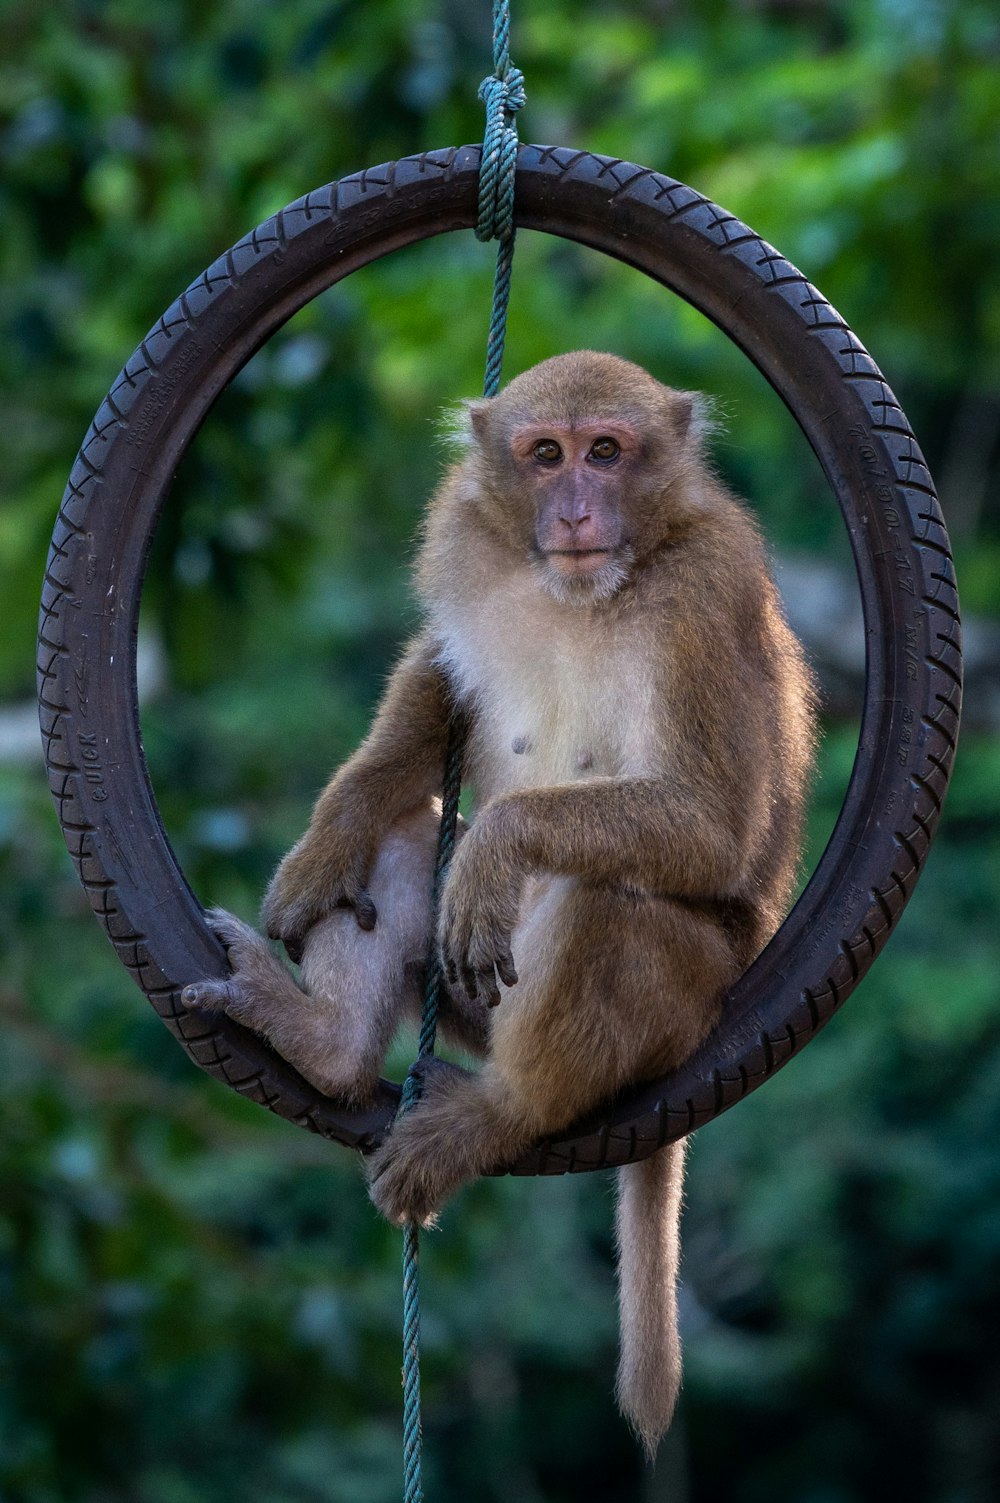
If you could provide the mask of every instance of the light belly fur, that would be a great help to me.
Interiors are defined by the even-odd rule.
[[[465,770],[479,808],[495,796],[523,789],[557,786],[597,777],[651,776],[662,770],[665,748],[653,733],[655,687],[665,665],[651,662],[634,627],[617,634],[589,610],[568,608],[543,597],[534,585],[512,604],[506,594],[448,614],[451,618],[439,622],[442,664],[474,712]]]

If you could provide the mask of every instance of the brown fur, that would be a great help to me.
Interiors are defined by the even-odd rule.
[[[680,1256],[679,1228],[686,1142],[682,1140],[619,1170],[616,1220],[621,1338],[616,1393],[619,1402],[652,1459],[656,1444],[675,1407],[681,1381],[681,1355],[677,1315],[677,1279]]]
[[[555,1133],[622,1087],[681,1065],[717,1022],[722,995],[776,929],[791,894],[812,745],[812,692],[800,651],[782,616],[754,521],[707,470],[700,453],[697,402],[616,357],[585,352],[549,360],[514,380],[498,398],[469,404],[468,448],[431,501],[416,575],[426,623],[393,676],[368,738],[320,796],[308,831],[279,867],[263,905],[269,932],[303,957],[307,999],[254,933],[218,916],[236,968],[230,983],[189,988],[192,1005],[220,1005],[261,1031],[320,1087],[355,1101],[369,1091],[399,1011],[412,1008],[429,919],[430,847],[442,774],[449,695],[469,717],[466,772],[478,812],[455,855],[443,898],[438,934],[449,977],[441,1022],[454,1038],[488,1058],[475,1075],[436,1063],[425,1067],[424,1095],[370,1162],[371,1198],[391,1220],[429,1222],[461,1182],[512,1161],[539,1135]],[[624,1172],[618,1213],[623,1344],[618,1397],[649,1449],[669,1422],[681,1377],[675,1289],[683,1153],[676,1146]]]

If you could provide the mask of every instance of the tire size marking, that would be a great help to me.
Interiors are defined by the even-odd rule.
[[[896,746],[896,759],[899,765],[905,768],[909,761],[911,748],[913,740],[913,725],[916,718],[913,710],[903,704],[901,708],[901,717],[903,722]]]
[[[73,674],[78,707],[82,716],[87,717],[89,708],[89,671],[85,662],[75,669]]]
[[[830,935],[836,931],[842,933],[851,932],[852,920],[858,901],[862,896],[862,888],[852,883],[847,888],[840,904],[828,910],[821,924],[813,928],[810,943],[803,947],[806,954],[811,955],[824,946]]]
[[[125,435],[126,441],[131,447],[145,443],[150,429],[163,409],[168,403],[174,390],[195,364],[204,349],[201,342],[189,336],[186,348],[176,360],[170,372],[164,373],[156,369],[147,368],[152,381],[147,385],[147,393],[144,412],[131,422]]]
[[[904,639],[905,671],[907,679],[915,682],[918,677],[919,668],[918,641],[918,626],[904,623]],[[918,620],[924,613],[918,610],[917,614]]]
[[[872,478],[880,477],[873,486],[873,492],[880,505],[881,513],[886,526],[891,529],[898,530],[901,522],[893,487],[886,479],[888,472],[879,462],[879,454],[869,430],[863,424],[853,424],[848,431],[857,441],[857,452],[863,466]],[[902,543],[898,537],[892,537],[892,557],[899,587],[905,594],[916,596],[912,564]]]

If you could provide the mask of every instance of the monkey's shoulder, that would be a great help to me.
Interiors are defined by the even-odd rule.
[[[688,646],[698,641],[709,646],[715,636],[731,642],[740,655],[773,631],[787,631],[767,549],[757,521],[748,504],[714,483],[707,490],[704,503],[643,573],[641,584],[643,608],[668,633],[681,621],[690,625],[683,635]]]

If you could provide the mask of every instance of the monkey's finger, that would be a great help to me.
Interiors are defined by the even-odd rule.
[[[497,1007],[501,1001],[501,996],[492,967],[486,971],[480,971],[476,973],[479,986],[489,1007]]]
[[[518,976],[514,966],[512,952],[509,950],[496,958],[496,970],[505,986],[512,987],[518,983]]]
[[[282,938],[282,942],[292,964],[301,964],[304,947],[304,941],[299,935],[289,935]]]
[[[305,932],[309,926],[308,922],[302,921],[298,915],[269,918],[265,908],[262,913],[268,938],[283,945],[292,962],[298,964],[301,958]]]
[[[463,987],[470,1001],[476,1001],[478,993],[478,986],[477,973],[467,964],[462,964],[461,969],[461,979]]]
[[[353,904],[358,926],[364,931],[371,931],[375,927],[377,920],[377,910],[369,894],[366,889],[360,888],[356,896]]]

